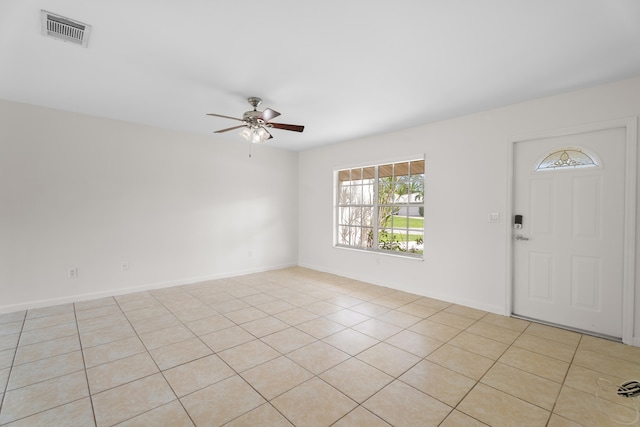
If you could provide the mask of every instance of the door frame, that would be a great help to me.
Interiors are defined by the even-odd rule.
[[[640,336],[634,341],[635,291],[636,231],[637,158],[637,116],[558,129],[542,131],[512,136],[508,141],[507,215],[505,220],[507,247],[507,287],[505,315],[513,315],[514,279],[515,268],[513,252],[514,246],[512,219],[514,215],[514,183],[515,177],[514,163],[515,147],[516,143],[539,139],[566,136],[595,131],[619,128],[624,128],[626,132],[626,142],[625,153],[626,159],[625,170],[623,268],[622,334],[622,342],[626,344],[640,346]]]

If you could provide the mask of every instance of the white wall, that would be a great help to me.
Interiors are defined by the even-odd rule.
[[[299,264],[308,267],[467,305],[494,312],[506,314],[508,285],[507,265],[511,218],[506,218],[508,194],[509,139],[515,135],[562,128],[640,115],[640,77],[627,80],[435,123],[391,133],[302,152],[299,160],[300,182],[300,219]],[[416,154],[424,154],[426,161],[425,198],[425,248],[423,261],[336,248],[332,246],[333,228],[333,184],[332,173],[336,168],[405,159]],[[640,274],[636,274],[635,343],[640,346]],[[501,222],[497,224],[487,223],[489,212],[501,213]]]
[[[507,251],[510,233],[507,201],[509,140],[512,136],[640,115],[640,77],[628,80],[355,141],[297,153],[254,145],[252,160],[244,142],[168,131],[0,100],[0,308],[2,312],[276,268],[296,264],[504,314],[508,285]],[[333,248],[333,169],[400,159],[424,153],[426,162],[424,261]],[[636,273],[635,344],[640,346],[640,273]],[[488,212],[499,212],[502,216],[500,224],[487,223]],[[69,280],[67,270],[77,266],[80,277]],[[122,262],[131,264],[128,272],[121,271]]]
[[[0,101],[0,312],[4,312],[144,289],[295,265],[297,261],[297,154],[255,145],[250,160],[248,145],[242,139],[198,136],[4,101]],[[68,269],[78,267],[79,278],[68,279]],[[130,271],[122,271],[121,264],[130,264]]]

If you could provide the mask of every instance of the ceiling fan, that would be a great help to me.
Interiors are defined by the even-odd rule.
[[[237,129],[244,128],[240,134],[242,136],[249,141],[256,143],[260,143],[274,137],[268,132],[267,128],[271,128],[280,129],[298,132],[303,132],[304,126],[279,123],[274,123],[270,121],[281,114],[276,111],[268,108],[263,111],[258,111],[257,107],[262,103],[262,99],[257,97],[249,97],[247,100],[254,110],[245,112],[242,119],[218,114],[210,113],[206,115],[212,116],[226,118],[243,122],[243,124],[215,131],[214,133],[221,133]]]

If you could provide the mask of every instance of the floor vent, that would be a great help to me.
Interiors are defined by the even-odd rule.
[[[42,10],[41,12],[42,30],[42,35],[82,46],[87,48],[91,26],[65,17]]]

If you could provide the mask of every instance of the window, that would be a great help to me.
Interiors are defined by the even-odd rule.
[[[565,168],[576,168],[595,167],[599,166],[592,156],[580,149],[570,148],[565,148],[554,152],[546,156],[543,160],[539,162],[535,170],[537,171],[546,170],[553,170]]]
[[[337,205],[336,238],[337,246],[376,251],[388,252],[421,257],[423,251],[424,229],[424,179],[425,163],[423,159],[341,170],[337,171]]]

